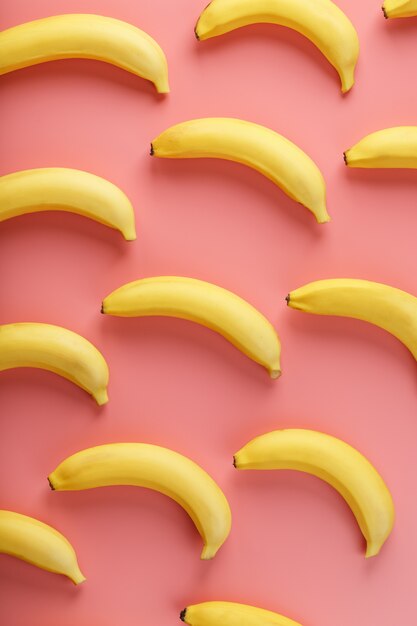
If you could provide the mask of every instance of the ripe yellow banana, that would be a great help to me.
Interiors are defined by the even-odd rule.
[[[274,328],[266,318],[250,304],[230,291],[209,283],[195,279],[182,277],[163,276],[143,279],[129,283],[116,290],[104,299],[102,306],[102,313],[123,317],[160,316],[177,317],[198,323],[219,333],[249,357],[266,368],[273,379],[280,377],[280,341]]]
[[[288,618],[271,611],[256,607],[232,602],[216,601],[211,601],[189,606],[182,611],[180,615],[180,619],[191,626],[297,626],[301,625]]]
[[[68,576],[76,585],[86,580],[79,568],[75,551],[67,539],[55,529],[36,519],[14,512],[0,510],[0,553],[16,557],[47,571]]]
[[[322,174],[312,159],[297,146],[286,138],[270,129],[254,123],[234,118],[205,118],[191,120],[178,124],[167,129],[151,143],[151,155],[164,158],[218,158],[237,162],[253,168],[271,180],[291,198],[303,205],[313,213],[320,224],[330,220],[326,207],[326,187]]]
[[[73,169],[61,168],[41,168],[16,172],[0,177],[0,221],[33,212],[56,210],[66,211],[85,216],[120,231],[128,242],[136,239],[134,210],[128,198],[117,186],[102,178],[86,172]]]
[[[126,485],[142,487],[155,490],[173,499],[184,508],[195,524],[204,542],[201,559],[212,559],[225,540],[230,532],[231,522],[231,512],[227,501],[222,491],[212,478],[198,465],[186,457],[169,449],[144,443],[117,443],[94,447],[79,452],[67,458],[49,475],[48,479],[52,489],[70,491],[117,485]]]
[[[354,83],[354,73],[359,53],[359,42],[357,33],[351,22],[338,6],[329,0],[256,0],[212,0],[200,16],[195,27],[195,32],[197,39],[202,40],[217,36],[247,25],[259,23],[268,23],[288,27],[307,37],[322,53],[337,71],[340,77],[344,93],[350,90]]]
[[[109,375],[107,363],[101,353],[87,340],[74,332],[64,328],[52,325],[39,323],[13,323],[0,326],[0,371],[21,367],[32,367],[48,370],[64,377],[71,381],[91,394],[99,405],[105,404],[108,400],[107,393],[107,387]]]
[[[290,293],[287,297],[288,306],[295,309],[310,313],[321,315],[329,315],[353,318],[369,322],[389,332],[402,342],[411,352],[417,361],[417,298],[406,292],[380,283],[356,279],[328,279],[310,283]]]
[[[382,9],[386,18],[403,18],[415,16],[417,15],[417,0],[385,0],[383,4]]]
[[[355,168],[417,168],[417,126],[410,126],[406,127],[396,127],[384,129],[373,133],[365,137],[354,146],[344,153],[345,162],[347,166]]]
[[[377,555],[392,530],[394,519],[394,507],[390,493],[382,478],[368,460],[356,450],[346,443],[329,435],[314,431],[299,429],[290,429],[270,432],[254,439],[244,446],[233,458],[236,469],[281,469],[302,471],[317,476],[335,488],[349,505],[367,542],[366,558]]]
[[[70,58],[86,58],[107,62],[152,82],[159,93],[169,93],[167,62],[164,53],[156,41],[143,31],[128,23],[105,16],[85,14],[63,14],[36,20],[10,28],[0,33],[0,75],[19,69],[44,62]]]

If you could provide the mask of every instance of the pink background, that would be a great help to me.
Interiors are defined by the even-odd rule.
[[[385,332],[360,322],[304,316],[285,307],[286,292],[313,279],[348,276],[386,282],[416,294],[417,173],[346,170],[341,153],[367,133],[388,126],[416,123],[417,19],[388,23],[382,17],[378,0],[338,0],[357,28],[362,46],[355,87],[345,98],[340,94],[338,76],[313,45],[291,30],[257,25],[199,45],[192,28],[205,3],[192,0],[137,2],[130,0],[14,0],[3,4],[1,28],[60,12],[95,12],[129,21],[152,34],[167,53],[172,93],[159,98],[149,83],[105,64],[78,60],[44,64],[0,77],[1,175],[28,167],[61,166],[85,169],[114,181],[131,197],[137,213],[138,240],[126,244],[118,233],[83,218],[66,214],[37,214],[0,224],[0,322],[41,321],[67,326],[92,340],[107,358],[111,373],[108,405],[100,409],[82,390],[49,372],[18,370],[1,373],[0,507],[38,517],[63,532],[76,548],[87,582],[77,589],[68,581],[6,556],[0,557],[0,620],[9,626],[175,625],[184,605],[213,598],[255,604],[287,615],[307,626],[387,626],[416,623],[417,531],[417,365],[404,347]],[[146,441],[170,447],[198,461],[221,485],[230,501],[234,520],[230,537],[213,562],[200,562],[201,539],[179,505],[156,493],[132,488],[112,488],[80,493],[50,493],[45,477],[66,456],[87,446],[116,441]],[[378,557],[365,561],[363,538],[348,507],[330,487],[310,476],[288,472],[238,473],[232,468],[232,454],[254,436],[281,427],[308,427],[337,435],[362,451],[381,472],[393,494],[397,515],[395,530]],[[150,140],[170,125],[191,117],[237,116],[269,126],[290,138],[314,158],[326,177],[331,224],[323,225],[258,174],[236,164],[215,161],[159,161],[148,156]],[[108,319],[100,315],[101,298],[118,286],[136,278],[161,274],[188,275],[217,283],[248,299],[274,323],[283,341],[283,378],[273,383],[264,371],[211,331],[177,319]]]

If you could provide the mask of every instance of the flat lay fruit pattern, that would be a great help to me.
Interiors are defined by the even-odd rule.
[[[417,478],[416,363],[403,345],[377,327],[354,320],[302,315],[287,308],[284,296],[320,279],[353,277],[392,285],[415,296],[416,172],[400,170],[347,169],[342,154],[379,129],[416,125],[417,88],[412,80],[417,29],[416,20],[385,21],[377,2],[337,0],[359,33],[361,51],[351,92],[342,97],[337,74],[313,45],[297,33],[273,24],[250,26],[198,43],[192,31],[203,6],[193,1],[133,3],[129,0],[62,0],[59,13],[97,13],[131,23],[152,36],[167,55],[171,93],[158,96],[152,83],[107,64],[86,60],[66,60],[7,73],[0,79],[1,176],[39,168],[67,168],[89,172],[117,186],[125,204],[124,222],[109,224],[133,240],[130,205],[135,209],[137,241],[128,244],[116,231],[66,211],[27,214],[0,222],[0,323],[39,322],[67,328],[92,342],[109,365],[109,402],[100,408],[85,392],[62,378],[39,370],[9,370],[1,372],[0,507],[39,519],[57,529],[74,549],[87,582],[79,587],[9,556],[0,557],[0,616],[8,625],[97,624],[178,623],[181,609],[186,623],[208,623],[202,602],[220,600],[261,607],[305,625],[414,623],[417,613],[415,596],[417,507],[413,495]],[[50,491],[45,477],[76,451],[118,441],[139,441],[169,448],[200,464],[224,492],[233,514],[232,532],[213,561],[200,561],[201,541],[191,521],[173,501],[152,491],[123,486],[64,493]],[[396,521],[393,532],[376,559],[364,559],[365,544],[346,504],[331,487],[307,474],[287,471],[239,472],[232,467],[233,455],[257,436],[282,428],[301,428],[328,433],[361,451],[382,476],[394,500]],[[213,331],[178,319],[155,317],[123,319],[99,314],[102,300],[122,285],[149,276],[188,276],[219,285],[254,305],[275,326],[282,344],[281,377],[277,382]],[[257,123],[286,137],[314,161],[325,179],[330,223],[317,225],[312,215],[260,174],[239,164],[213,159],[169,160],[149,158],[150,143],[163,132],[186,119],[232,117]],[[58,13],[52,0],[16,0],[2,13],[1,30]],[[252,619],[251,606],[213,605],[232,619]],[[80,214],[95,207],[94,198],[85,197]]]

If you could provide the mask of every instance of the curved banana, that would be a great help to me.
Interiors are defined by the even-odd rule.
[[[52,489],[64,491],[81,490],[114,485],[129,485],[155,490],[173,499],[185,509],[195,524],[204,542],[201,559],[212,559],[229,534],[231,525],[231,512],[227,501],[222,491],[212,478],[198,465],[186,457],[169,449],[144,443],[114,443],[83,450],[67,458],[49,475],[48,480]]]
[[[291,28],[309,39],[322,53],[339,74],[341,80],[343,93],[349,91],[354,83],[354,73],[359,53],[359,42],[357,33],[351,22],[338,6],[329,0],[256,0],[212,0],[200,16],[195,27],[195,32],[197,39],[202,40],[221,35],[241,27],[258,23],[269,23]]]
[[[168,128],[151,143],[151,155],[164,158],[218,158],[237,162],[253,168],[271,180],[291,198],[303,205],[313,213],[320,224],[330,220],[326,207],[326,187],[322,174],[312,159],[297,146],[286,138],[270,129],[254,123],[234,118],[204,118],[187,121]]]
[[[417,361],[417,298],[406,292],[380,283],[356,279],[330,279],[313,282],[291,292],[287,297],[288,307],[306,312],[321,315],[329,315],[353,318],[369,322],[389,332],[402,342],[410,351]]]
[[[50,526],[36,519],[14,512],[0,510],[0,553],[16,557],[47,571],[68,576],[76,585],[83,582],[85,578],[79,568],[75,551],[67,539],[60,533]]]
[[[123,317],[164,316],[182,318],[205,326],[219,333],[250,358],[262,365],[269,371],[272,379],[280,377],[280,341],[274,328],[266,318],[250,304],[235,294],[213,284],[195,279],[183,277],[162,276],[138,280],[124,285],[105,298],[102,305],[102,313]]]
[[[51,371],[71,381],[91,394],[99,405],[105,404],[108,400],[107,389],[109,374],[107,363],[101,353],[87,340],[74,332],[58,326],[40,323],[14,323],[0,326],[0,371],[21,367],[33,367]]]
[[[109,17],[87,14],[63,14],[36,20],[10,28],[0,33],[0,74],[45,62],[70,58],[87,58],[107,62],[152,82],[159,93],[169,93],[167,62],[164,53],[155,40],[143,31],[128,23]]]
[[[409,126],[405,127],[396,127],[384,129],[373,133],[365,137],[355,145],[344,153],[345,162],[348,167],[357,168],[417,168],[417,126]]]
[[[288,618],[271,611],[256,607],[232,602],[216,601],[210,601],[186,607],[180,614],[180,619],[191,626],[216,626],[220,625],[225,626],[300,626],[299,624]]]
[[[394,519],[394,508],[390,492],[379,474],[369,461],[355,449],[346,443],[334,437],[315,431],[299,429],[289,429],[270,432],[254,439],[244,446],[233,458],[236,469],[281,469],[302,471],[322,479],[336,489],[345,500],[354,514],[367,543],[366,557],[376,556],[392,530]]]
[[[417,15],[417,0],[385,0],[382,6],[382,8],[385,18],[403,18],[415,16]]]
[[[102,178],[83,171],[65,168],[42,168],[20,171],[0,177],[0,221],[33,212],[56,210],[72,212],[92,219],[120,231],[128,242],[136,239],[134,210],[128,198],[117,186]]]

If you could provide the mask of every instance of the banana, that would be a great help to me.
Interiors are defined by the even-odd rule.
[[[417,15],[417,0],[385,0],[382,6],[382,8],[385,18],[403,18],[415,16]]]
[[[306,472],[322,479],[336,489],[345,500],[354,514],[367,543],[366,558],[377,555],[392,530],[394,519],[394,507],[390,493],[382,478],[368,460],[350,445],[334,437],[315,431],[299,429],[289,429],[270,432],[254,439],[244,446],[234,457],[234,464],[237,469],[256,469],[260,470],[273,469],[282,469]]]
[[[396,127],[384,129],[373,133],[365,137],[354,146],[344,153],[345,162],[348,167],[359,168],[417,168],[417,126],[410,126],[406,127]]]
[[[268,23],[288,27],[307,37],[322,53],[339,74],[341,80],[343,93],[349,91],[354,83],[354,73],[359,53],[359,41],[357,33],[351,22],[338,6],[329,0],[256,0],[212,0],[200,16],[195,27],[195,33],[198,40],[202,40],[218,36],[244,26],[259,23]]]
[[[91,448],[81,451],[67,458],[49,475],[48,480],[53,490],[70,491],[117,485],[128,485],[153,489],[173,499],[184,508],[195,524],[204,542],[201,559],[212,559],[229,534],[231,525],[231,513],[227,500],[219,487],[209,475],[198,465],[186,457],[169,449],[144,443],[115,443]]]
[[[250,358],[265,367],[273,379],[280,377],[280,341],[274,328],[266,318],[250,304],[233,293],[210,283],[191,278],[167,276],[142,279],[129,283],[116,290],[104,299],[102,306],[102,313],[123,317],[162,316],[182,318],[205,326],[219,333]]]
[[[417,361],[417,298],[408,293],[393,287],[370,281],[355,279],[328,279],[310,283],[290,293],[287,297],[288,307],[306,312],[321,315],[330,315],[353,318],[369,322],[391,333],[409,349]]]
[[[44,62],[70,58],[86,58],[107,62],[152,82],[159,93],[169,93],[167,62],[164,53],[156,41],[143,31],[128,23],[105,16],[85,14],[63,14],[36,20],[10,28],[0,33],[0,75],[19,69]]]
[[[36,519],[15,512],[0,510],[0,553],[11,555],[50,572],[65,575],[77,585],[83,582],[85,578],[79,568],[75,551],[67,539],[60,533],[50,526]]]
[[[320,224],[330,220],[326,207],[326,187],[322,174],[312,159],[293,143],[281,135],[266,127],[243,120],[232,118],[204,118],[187,121],[168,128],[151,143],[151,155],[164,158],[218,158],[237,162],[253,168],[271,180],[291,198],[303,205],[313,213]]]
[[[216,601],[211,601],[189,606],[182,611],[181,610],[180,619],[191,626],[217,626],[221,624],[223,626],[300,626],[299,624],[288,618],[271,611],[256,607],[232,602]]]
[[[0,326],[0,371],[21,367],[32,367],[48,370],[64,377],[71,381],[91,394],[99,405],[105,404],[108,400],[107,393],[107,387],[109,375],[108,366],[101,353],[87,340],[74,332],[58,326],[40,323],[14,323]]]
[[[56,210],[67,211],[88,217],[121,232],[127,241],[136,239],[134,211],[129,199],[117,186],[102,178],[86,172],[73,169],[61,168],[42,168],[20,171],[0,177],[0,221],[33,212]]]

